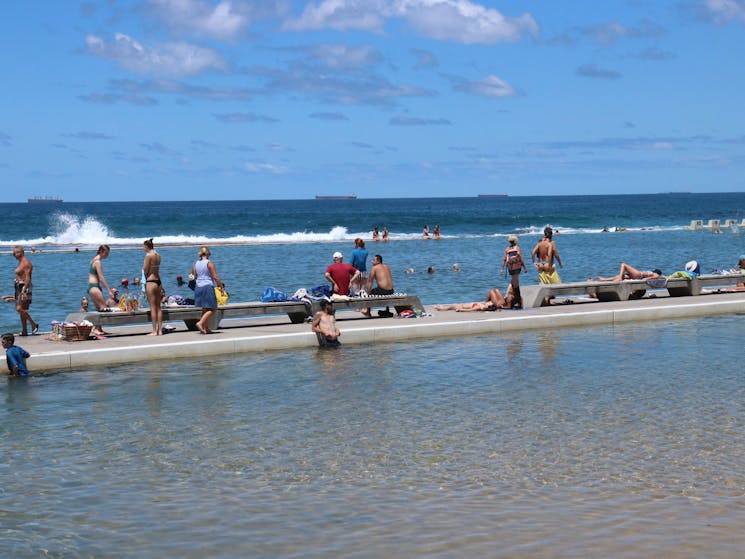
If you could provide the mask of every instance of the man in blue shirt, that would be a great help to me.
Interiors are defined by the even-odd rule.
[[[2,334],[2,346],[6,352],[6,360],[10,376],[29,376],[30,374],[26,366],[26,359],[31,355],[22,348],[13,344],[15,340],[14,335],[10,333]]]

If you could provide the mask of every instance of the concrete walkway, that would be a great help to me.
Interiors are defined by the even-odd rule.
[[[415,319],[383,318],[366,319],[356,312],[337,312],[337,324],[342,332],[342,344],[358,344],[409,340],[427,338],[466,336],[474,334],[495,334],[523,330],[546,329],[684,318],[745,312],[745,291],[674,298],[660,296],[633,301],[607,303],[579,301],[571,304],[521,310],[462,313],[427,309],[433,315]],[[317,341],[308,324],[292,324],[283,316],[224,321],[220,331],[206,336],[185,329],[183,323],[172,323],[178,329],[163,336],[146,336],[150,325],[110,328],[111,336],[105,339],[76,342],[54,342],[47,339],[50,334],[16,338],[16,343],[31,353],[28,365],[32,372],[54,371],[131,362],[234,354],[270,350],[287,350],[300,347],[317,347]]]

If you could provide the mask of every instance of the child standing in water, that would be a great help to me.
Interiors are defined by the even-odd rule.
[[[19,346],[14,345],[14,335],[10,333],[2,334],[2,346],[6,352],[6,360],[9,372],[9,376],[19,377],[26,376],[31,375],[26,366],[26,359],[30,357],[29,353]]]

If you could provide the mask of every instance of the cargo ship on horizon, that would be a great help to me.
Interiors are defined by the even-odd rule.
[[[45,204],[58,204],[63,202],[62,198],[58,196],[35,196],[27,198],[27,202],[36,204],[40,203]]]
[[[480,198],[505,198],[509,196],[507,193],[496,193],[492,194],[478,194],[479,199]]]
[[[317,200],[353,200],[358,198],[354,193],[350,195],[316,195],[315,198]]]

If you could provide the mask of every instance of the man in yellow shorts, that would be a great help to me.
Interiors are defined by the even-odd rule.
[[[531,253],[531,258],[538,272],[539,282],[545,284],[552,284],[561,283],[561,279],[555,267],[554,260],[563,268],[561,259],[555,244],[552,238],[553,234],[552,228],[548,226],[544,230],[544,238],[537,243]]]

